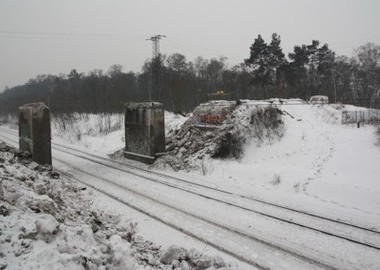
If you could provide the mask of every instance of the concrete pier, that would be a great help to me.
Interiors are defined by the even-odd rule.
[[[52,165],[51,148],[51,138],[50,121],[49,108],[43,103],[31,103],[23,105],[19,109],[19,149],[25,151],[29,151],[32,155],[34,161],[40,164],[45,164]]]
[[[126,103],[125,122],[125,148],[124,155],[128,158],[140,161],[149,164],[153,163],[157,156],[162,155],[165,151],[165,139],[164,116],[164,111],[162,103],[152,102],[146,102],[144,103]]]

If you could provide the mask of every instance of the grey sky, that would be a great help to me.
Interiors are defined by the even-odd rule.
[[[151,56],[151,44],[144,39],[156,34],[164,34],[168,38],[161,40],[161,53],[168,54],[179,52],[187,56],[188,60],[193,60],[196,56],[213,57],[226,56],[230,66],[240,63],[249,56],[249,47],[257,35],[261,33],[268,42],[273,31],[281,35],[284,52],[291,52],[294,45],[310,43],[313,38],[327,44],[339,54],[351,55],[353,49],[369,41],[380,44],[380,0],[212,0],[32,0],[0,0],[0,92],[6,85],[11,86],[24,83],[39,74],[52,74],[67,73],[74,68],[81,72],[87,72],[94,69],[107,70],[112,64],[120,64],[124,66],[124,71],[139,71],[144,61]]]

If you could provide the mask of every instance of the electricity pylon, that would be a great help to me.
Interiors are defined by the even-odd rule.
[[[160,58],[159,60],[160,52],[160,40],[165,37],[167,36],[163,35],[155,35],[146,40],[152,41],[152,53],[151,70],[149,88],[149,98],[152,102],[152,98],[158,100],[161,96],[158,79],[159,79],[159,70],[160,62],[159,64]],[[155,90],[154,92],[153,94],[153,90]]]
[[[164,35],[156,35],[154,36],[153,36],[146,40],[152,41],[152,55],[153,59],[159,56],[160,52],[160,48],[159,45],[160,39],[167,37]]]

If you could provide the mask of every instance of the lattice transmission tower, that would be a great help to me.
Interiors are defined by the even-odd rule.
[[[159,56],[160,52],[160,41],[161,39],[167,37],[164,35],[156,35],[147,39],[147,40],[152,41],[152,55],[153,59]]]
[[[159,79],[160,59],[159,60],[160,52],[160,41],[161,39],[167,37],[164,35],[155,35],[145,40],[152,41],[152,53],[151,70],[149,86],[149,98],[151,102],[153,100],[151,99],[159,100],[161,96],[161,93],[159,85]]]

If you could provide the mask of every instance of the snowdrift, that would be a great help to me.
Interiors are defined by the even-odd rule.
[[[121,269],[171,269],[180,267],[183,269],[230,268],[220,257],[210,257],[194,249],[187,250],[180,247],[170,247],[165,251],[151,241],[147,241],[137,234],[137,223],[123,223],[119,216],[109,214],[93,207],[91,199],[92,190],[63,178],[49,167],[39,165],[31,161],[29,154],[12,148],[0,141],[0,269]]]

